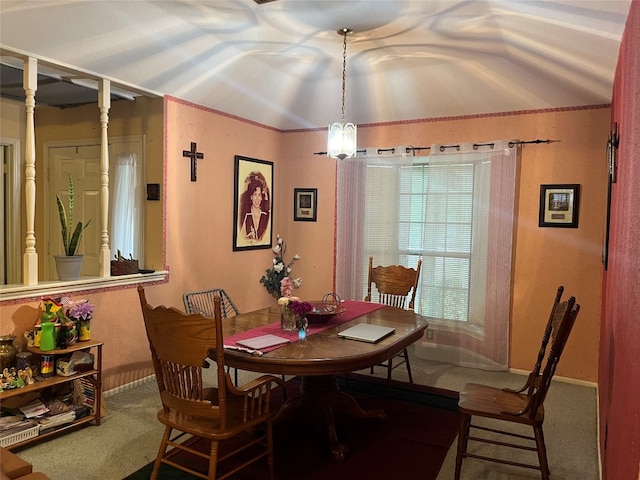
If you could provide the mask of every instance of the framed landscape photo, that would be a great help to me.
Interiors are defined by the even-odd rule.
[[[233,251],[272,248],[273,179],[273,162],[235,155],[234,179],[234,215],[233,238]]]
[[[577,228],[578,224],[580,184],[554,184],[552,185],[540,185],[539,227],[554,227]]]
[[[294,188],[294,221],[310,221],[315,222],[317,219],[317,188]]]

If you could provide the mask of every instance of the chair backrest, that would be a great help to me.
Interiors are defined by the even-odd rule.
[[[548,343],[555,335],[558,326],[557,324],[558,320],[555,314],[557,307],[561,300],[565,288],[561,285],[558,288],[542,338],[541,344],[534,367],[529,375],[528,386],[528,394],[531,394],[538,383],[540,379],[540,371],[546,354]]]
[[[217,288],[203,291],[188,292],[183,295],[183,299],[185,307],[187,313],[200,313],[208,317],[214,317],[214,297],[217,296],[220,298],[222,318],[227,318],[230,316],[239,314],[238,310],[224,289]]]
[[[408,268],[400,265],[382,266],[373,267],[373,257],[369,256],[368,281],[368,286],[367,295],[364,301],[372,301],[372,284],[375,284],[378,295],[378,301],[387,305],[399,308],[413,310],[420,273],[422,260],[419,260],[416,269]],[[405,305],[411,291],[408,307]]]
[[[543,404],[545,399],[557,366],[580,309],[580,305],[576,303],[575,297],[570,297],[567,301],[559,302],[554,307],[550,321],[551,325],[550,337],[551,343],[542,372],[528,392],[529,400],[527,407],[521,413],[526,413],[533,418],[537,415],[538,410]]]
[[[172,307],[159,306],[153,308],[147,303],[144,288],[139,285],[138,290],[143,316],[162,404],[165,411],[173,410],[187,415],[206,418],[219,418],[223,429],[226,422],[226,410],[227,386],[231,381],[225,372],[224,363],[220,301],[219,297],[214,297],[214,322],[200,313],[186,314]],[[218,385],[218,389],[204,388],[203,383],[202,367],[211,350],[215,350],[216,357]]]

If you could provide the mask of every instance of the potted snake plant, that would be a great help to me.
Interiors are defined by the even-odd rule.
[[[82,265],[83,254],[77,254],[77,250],[82,233],[89,225],[92,220],[88,220],[84,225],[80,220],[74,227],[73,223],[74,203],[74,188],[72,176],[67,172],[68,182],[68,207],[67,209],[57,194],[56,199],[61,227],[61,231],[64,250],[64,255],[55,255],[57,273],[60,280],[74,280],[79,278]]]

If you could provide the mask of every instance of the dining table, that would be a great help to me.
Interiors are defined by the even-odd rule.
[[[333,457],[338,460],[345,460],[349,450],[348,446],[340,441],[336,429],[336,416],[349,415],[359,418],[371,418],[384,419],[385,413],[381,410],[363,410],[352,396],[339,388],[338,377],[361,369],[373,367],[396,355],[421,338],[429,325],[426,318],[412,311],[376,303],[350,300],[341,301],[336,315],[307,316],[309,324],[302,339],[299,331],[283,330],[280,325],[282,306],[275,305],[223,319],[224,351],[225,365],[253,372],[289,375],[301,377],[300,393],[286,400],[278,413],[278,419],[295,415],[326,431]],[[365,323],[394,327],[394,333],[375,343],[339,338],[338,333],[359,323]],[[282,345],[255,350],[242,347],[237,342],[269,334],[290,340]],[[215,359],[213,351],[210,358]]]

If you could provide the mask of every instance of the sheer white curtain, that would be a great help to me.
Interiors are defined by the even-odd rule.
[[[401,167],[411,165],[411,156],[386,153],[380,156],[377,149],[368,149],[364,155],[338,162],[337,179],[336,291],[342,298],[361,300],[365,298],[368,263],[368,257],[373,254],[376,264],[397,263],[398,249],[397,230],[398,232],[399,196],[398,187]],[[394,152],[406,152],[405,147],[395,147]]]
[[[492,369],[506,369],[508,362],[509,317],[517,160],[517,149],[507,140],[487,146],[461,144],[456,150],[433,145],[428,157],[380,157],[375,154],[342,162],[338,166],[337,242],[337,292],[346,298],[363,298],[366,291],[366,267],[369,255],[373,255],[375,264],[400,264],[414,268],[419,258],[423,260],[421,279],[417,294],[416,311],[427,317],[434,332],[434,342],[416,344],[416,354],[461,365]]]
[[[110,190],[112,205],[110,220],[110,232],[111,252],[115,255],[118,250],[127,258],[131,257],[140,261],[140,266],[144,265],[142,257],[142,217],[143,199],[141,189],[138,155],[133,154],[119,154],[116,158],[113,170],[113,186]]]

